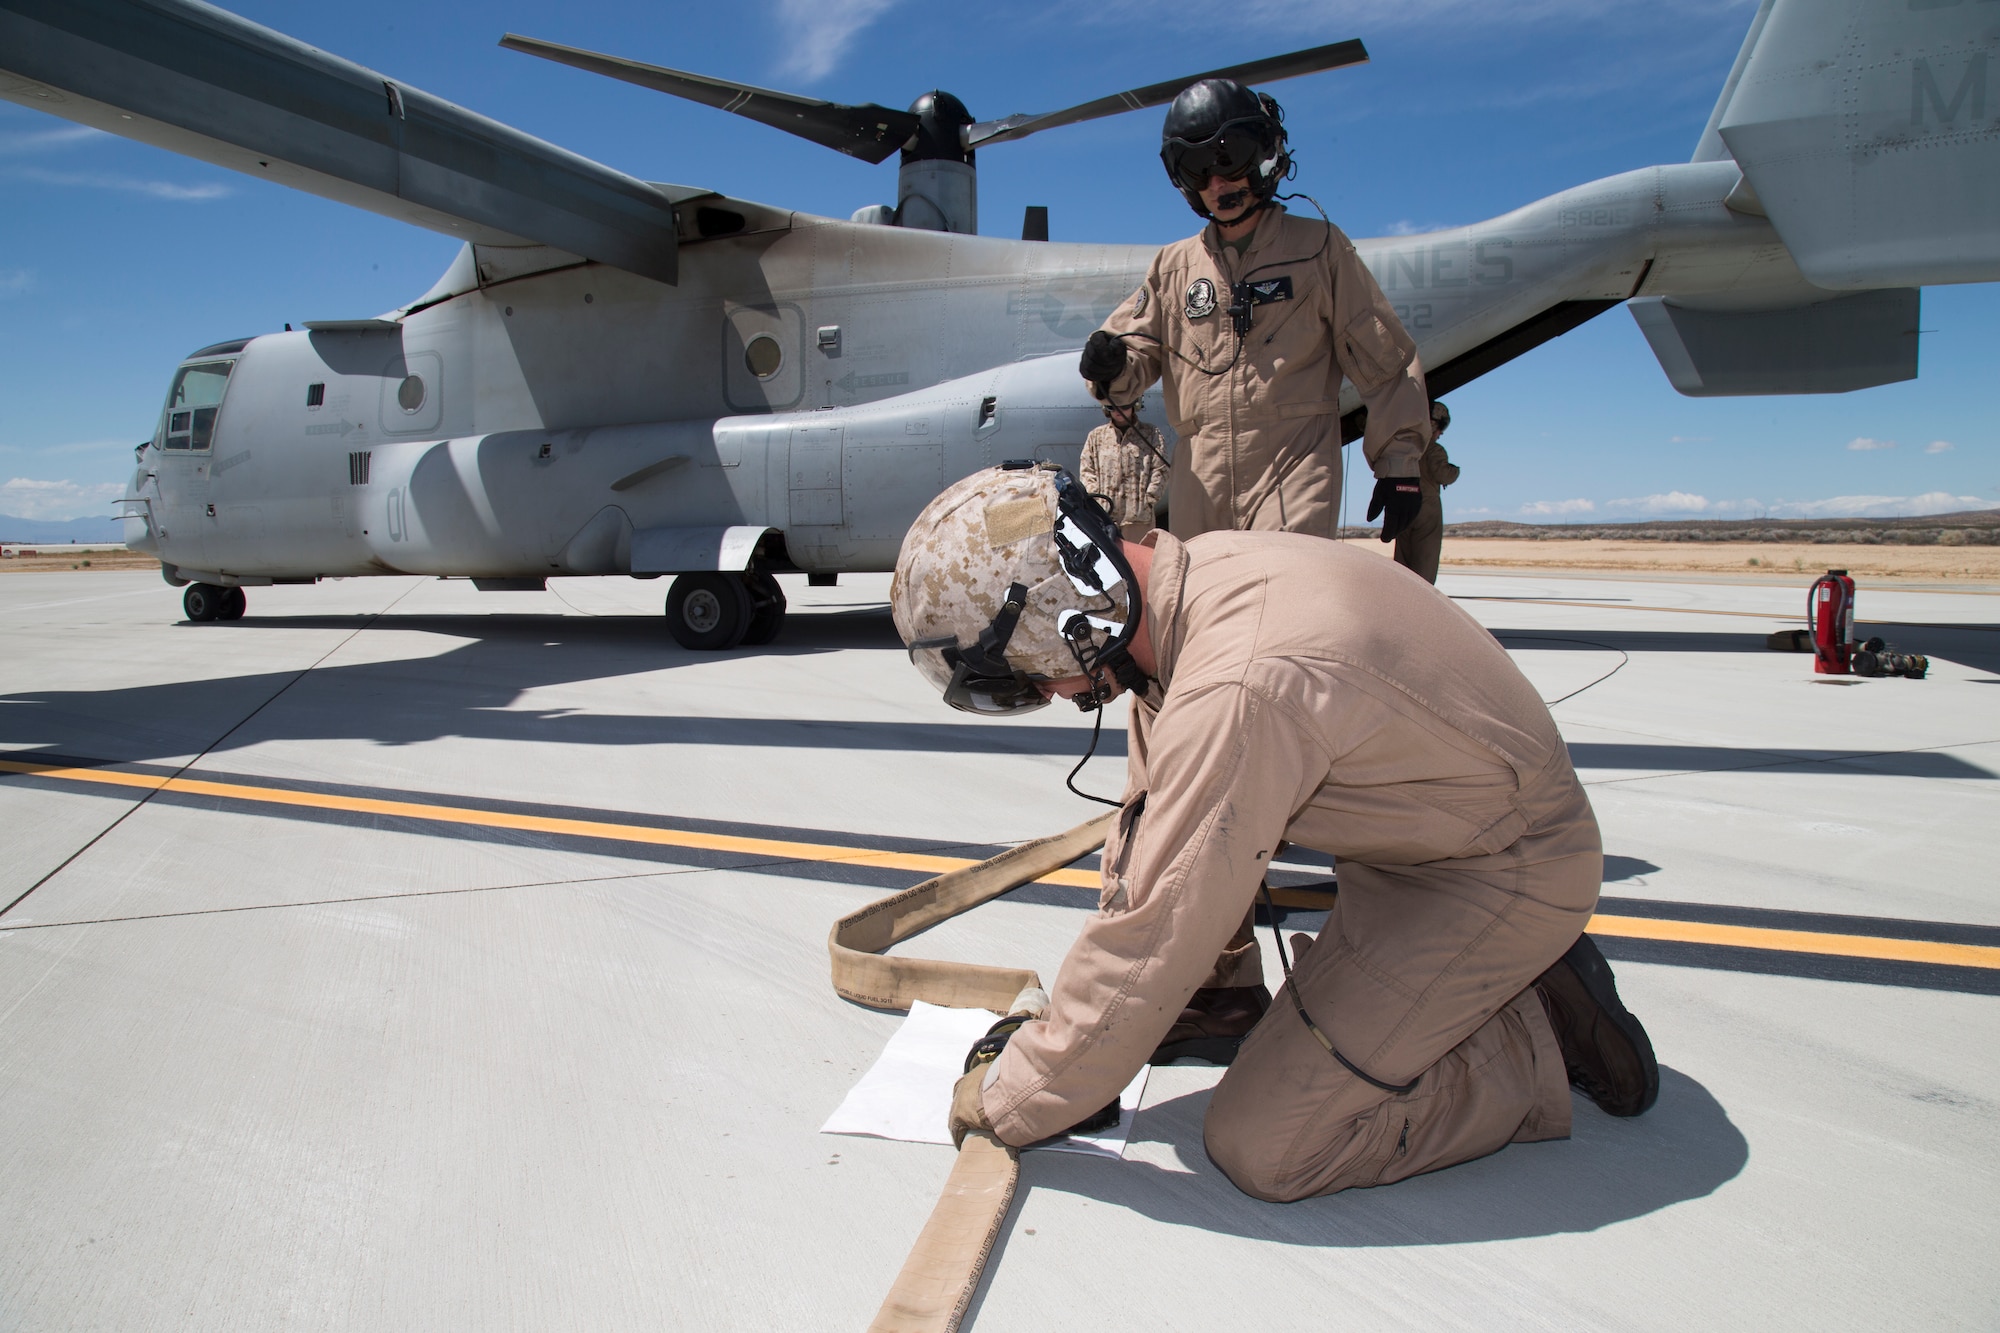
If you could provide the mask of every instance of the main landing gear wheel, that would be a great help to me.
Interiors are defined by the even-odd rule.
[[[677,575],[666,599],[665,612],[670,633],[681,647],[696,651],[713,651],[731,648],[742,642],[752,620],[751,596],[741,576],[717,571]]]
[[[206,623],[231,617],[225,615],[225,609],[230,603],[229,595],[234,591],[240,606],[242,595],[239,590],[194,582],[185,591],[183,601],[184,612],[189,622]],[[236,614],[241,615],[240,608]]]
[[[777,580],[769,573],[753,572],[742,576],[752,607],[751,619],[742,641],[745,646],[763,646],[773,641],[781,629],[787,608],[787,601]]]
[[[236,621],[242,618],[247,608],[247,595],[240,586],[225,588],[222,603],[215,618],[221,621]]]

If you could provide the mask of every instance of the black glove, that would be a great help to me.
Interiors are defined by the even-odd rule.
[[[996,1059],[1010,1037],[1025,1023],[1032,1020],[1034,1015],[1026,1013],[1015,1013],[1004,1017],[991,1027],[986,1035],[976,1041],[971,1048],[964,1063],[964,1072],[968,1073]]]
[[[1411,477],[1382,477],[1377,480],[1366,514],[1367,520],[1372,521],[1379,515],[1384,515],[1380,537],[1383,542],[1392,542],[1417,516],[1421,508],[1422,498],[1420,478]]]
[[[1079,370],[1082,377],[1100,389],[1100,396],[1109,391],[1107,386],[1124,371],[1127,361],[1127,352],[1124,344],[1115,334],[1099,329],[1090,336],[1080,357]]]

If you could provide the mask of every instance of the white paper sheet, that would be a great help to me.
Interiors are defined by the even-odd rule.
[[[947,1124],[953,1087],[960,1077],[967,1050],[999,1017],[988,1010],[946,1008],[917,1001],[875,1062],[822,1127],[822,1133],[868,1136],[911,1142],[950,1144]],[[1061,1136],[1034,1147],[1121,1158],[1150,1070],[1144,1067],[1120,1095],[1121,1117],[1117,1126],[1088,1136]]]

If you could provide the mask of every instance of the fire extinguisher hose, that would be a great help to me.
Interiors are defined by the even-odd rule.
[[[1056,870],[1103,845],[1115,809],[1060,834],[1016,846],[984,862],[951,871],[844,916],[833,927],[828,940],[834,989],[845,998],[878,1008],[907,1009],[916,999],[943,1006],[1011,1011],[1041,986],[1034,970],[882,955],[892,945]],[[1018,1184],[1018,1151],[977,1131],[965,1137],[941,1195],[871,1326],[871,1333],[955,1333],[962,1322],[1004,1223]]]

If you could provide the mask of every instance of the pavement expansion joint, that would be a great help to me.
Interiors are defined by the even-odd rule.
[[[341,905],[385,903],[402,900],[451,897],[543,888],[556,888],[670,878],[711,873],[707,867],[687,866],[651,870],[624,875],[605,875],[491,885],[457,886],[439,889],[398,891],[305,900],[247,904],[120,916],[12,924],[0,920],[0,933],[96,926],[255,912],[266,912]]]

